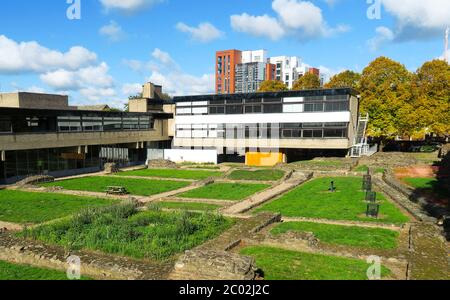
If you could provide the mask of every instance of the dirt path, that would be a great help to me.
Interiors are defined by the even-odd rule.
[[[23,228],[23,226],[19,224],[13,223],[8,222],[0,221],[0,230],[2,229],[6,229],[8,231],[21,231]]]
[[[164,201],[169,202],[178,202],[193,203],[197,203],[214,204],[222,206],[228,205],[229,206],[235,203],[236,203],[236,201],[228,200],[210,199],[190,198],[174,197],[170,197],[172,198],[164,199]]]
[[[244,213],[264,203],[273,199],[305,182],[310,179],[310,175],[296,172],[290,179],[286,181],[274,186],[251,197],[230,207],[223,209],[221,213],[229,215],[233,215],[237,214]]]

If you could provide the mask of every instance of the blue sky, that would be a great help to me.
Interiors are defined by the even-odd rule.
[[[81,3],[81,20],[69,20],[66,14],[69,4],[64,0],[1,0],[0,8],[0,88],[2,92],[19,90],[70,94],[72,104],[87,103],[106,103],[121,107],[128,95],[136,93],[143,82],[150,80],[163,85],[172,95],[209,93],[214,91],[214,55],[216,50],[229,49],[267,49],[271,56],[285,55],[301,57],[304,63],[320,68],[329,75],[347,69],[361,71],[371,60],[381,55],[388,56],[406,65],[408,69],[415,70],[425,61],[444,56],[443,36],[450,19],[450,0],[369,0],[371,2],[380,1],[381,18],[372,20],[367,17],[367,0],[228,0],[224,1],[196,0],[69,0]]]

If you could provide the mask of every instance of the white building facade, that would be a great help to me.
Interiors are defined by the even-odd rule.
[[[230,154],[234,151],[242,155],[248,152],[264,152],[268,149],[275,150],[288,156],[294,156],[304,151],[314,151],[336,153],[347,155],[354,144],[358,121],[359,101],[356,92],[350,89],[325,89],[321,90],[292,91],[275,93],[261,93],[175,97],[176,109],[175,120],[176,132],[173,146],[200,149],[215,149],[220,153]]]

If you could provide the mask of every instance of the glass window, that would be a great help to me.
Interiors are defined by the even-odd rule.
[[[241,105],[230,105],[232,106],[227,106],[226,109],[226,114],[243,114],[243,106]]]
[[[224,114],[225,112],[225,107],[223,106],[212,106],[210,107],[209,108],[209,114]]]
[[[102,117],[97,117],[83,116],[83,131],[102,131],[103,129],[103,122]]]
[[[123,120],[123,129],[126,130],[138,130],[139,128],[139,117],[124,117]]]
[[[225,102],[227,102],[227,104],[239,104],[243,103],[243,99],[229,99]]]
[[[140,116],[139,119],[139,129],[153,129],[154,127],[154,121],[151,117],[147,116]]]
[[[323,127],[323,123],[303,123],[302,126],[304,128],[321,128]]]
[[[264,103],[278,103],[282,102],[282,98],[264,98]]]
[[[82,130],[81,121],[81,117],[79,116],[63,116],[57,118],[58,122],[58,131],[63,132],[78,132]]]
[[[325,129],[324,132],[324,137],[329,138],[345,138],[346,136],[346,130],[344,129]]]
[[[104,120],[104,130],[107,131],[121,130],[122,128],[122,118],[120,117],[105,117]]]
[[[245,109],[245,113],[248,114],[257,113],[261,113],[262,111],[262,105],[253,105],[251,106],[246,106]]]
[[[10,118],[0,117],[0,133],[7,133],[12,131],[12,124]]]
[[[283,111],[283,105],[281,104],[270,104],[268,105],[264,105],[264,113],[282,113]]]

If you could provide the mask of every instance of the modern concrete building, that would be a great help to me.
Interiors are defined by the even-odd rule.
[[[172,138],[169,129],[173,114],[164,110],[170,111],[171,103],[165,103],[158,99],[145,98],[145,108],[130,102],[130,112],[116,112],[84,110],[68,106],[68,96],[26,93],[0,94],[0,183],[12,183],[30,175],[47,174],[57,177],[98,171],[102,169],[105,162],[116,162],[122,165],[144,164],[147,158],[147,148],[169,148]],[[147,84],[146,89],[155,90],[155,85]],[[144,87],[144,96],[146,92]]]
[[[302,76],[308,73],[317,74],[323,83],[319,69],[308,67],[302,63],[300,58],[285,56],[269,57],[267,50],[252,50],[248,51],[232,50],[216,52],[216,94],[250,93],[257,92],[261,83],[266,80],[277,80],[284,83],[291,89],[296,81]]]
[[[216,94],[224,94],[235,93],[235,83],[236,65],[241,64],[242,60],[242,52],[239,50],[228,50],[224,51],[218,51],[216,54]]]
[[[210,95],[179,97],[173,98],[176,104],[175,125],[176,132],[174,142],[175,147],[202,149],[217,149],[222,161],[234,157],[243,157],[249,153],[274,153],[283,160],[293,161],[304,157],[317,155],[328,156],[345,156],[350,154],[351,149],[362,138],[357,136],[359,127],[365,126],[359,122],[359,99],[357,93],[351,89],[323,89],[317,90],[293,91],[273,93],[256,93],[221,95]]]
[[[239,64],[236,66],[235,83],[235,93],[253,93],[258,91],[262,82],[266,80],[274,80],[274,76],[273,65],[262,62],[252,62],[248,63]]]

